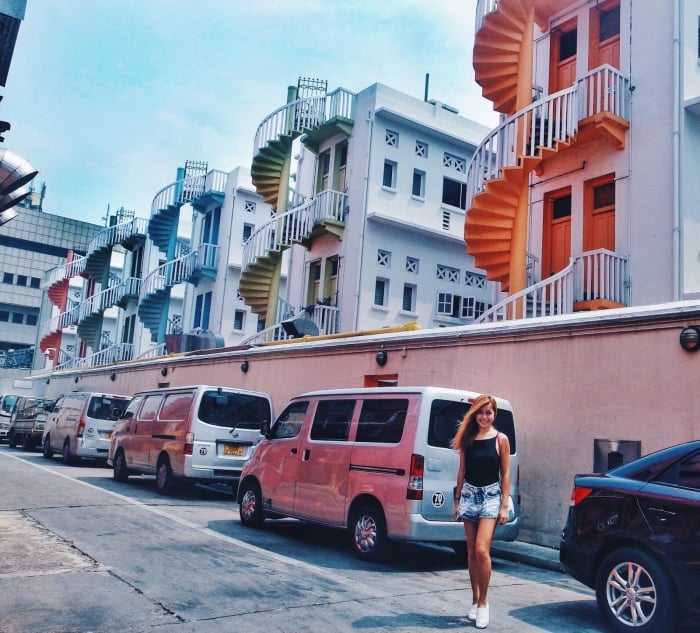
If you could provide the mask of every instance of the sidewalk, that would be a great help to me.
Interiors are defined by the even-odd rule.
[[[491,552],[492,557],[518,562],[540,568],[556,571],[562,571],[559,559],[559,550],[543,546],[517,541],[510,542],[504,541],[492,541]]]

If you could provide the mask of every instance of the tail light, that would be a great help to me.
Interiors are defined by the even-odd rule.
[[[193,451],[194,437],[194,433],[190,432],[186,432],[185,441],[183,449],[183,455],[192,455]]]
[[[82,419],[80,419],[77,431],[77,436],[78,438],[82,438],[84,434],[85,426],[85,421]]]
[[[571,499],[571,506],[576,506],[589,496],[593,491],[593,489],[588,487],[575,486],[572,492]]]
[[[412,454],[411,459],[406,498],[410,500],[423,500],[424,458],[422,455]]]

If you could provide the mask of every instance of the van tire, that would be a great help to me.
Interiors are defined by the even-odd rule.
[[[378,562],[386,558],[389,543],[387,535],[386,522],[383,511],[379,505],[374,503],[370,503],[358,507],[352,512],[349,527],[349,531],[353,550],[358,558],[365,561]]]
[[[15,448],[17,445],[17,440],[14,432],[10,432],[8,435],[8,446],[11,448]]]
[[[48,459],[52,459],[54,454],[50,446],[50,437],[48,434],[44,439],[42,445],[42,453],[44,458]]]
[[[263,510],[261,490],[257,482],[253,480],[247,480],[240,485],[239,490],[239,496],[240,500],[239,511],[240,521],[243,526],[256,528],[262,526],[265,520],[265,515]]]
[[[26,452],[31,451],[34,447],[34,443],[30,435],[26,434],[25,434],[22,439],[22,450]]]
[[[64,441],[62,449],[61,457],[63,464],[68,465],[73,464],[74,460],[73,456],[71,455],[70,446],[70,441],[68,437]]]
[[[129,474],[126,464],[125,454],[122,449],[118,449],[113,460],[113,479],[118,482],[123,483],[128,482]]]
[[[175,487],[175,482],[171,466],[167,457],[161,457],[158,463],[156,473],[156,490],[158,494],[164,495],[168,495],[172,493]]]
[[[466,540],[461,540],[457,541],[452,541],[450,544],[454,552],[461,563],[465,563],[468,568],[468,556],[467,549]]]

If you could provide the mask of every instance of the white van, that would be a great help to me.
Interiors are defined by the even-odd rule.
[[[243,466],[262,437],[261,430],[263,426],[268,427],[273,417],[272,403],[269,394],[225,387],[200,385],[183,387],[155,389],[135,394],[116,426],[110,444],[108,461],[113,467],[114,479],[123,483],[132,474],[156,474],[156,489],[162,495],[173,491],[177,484],[185,481],[224,482],[231,484],[235,495]]]
[[[56,453],[60,453],[63,463],[69,464],[84,458],[98,459],[107,462],[110,439],[119,414],[124,410],[132,398],[126,395],[83,392],[70,392],[59,397],[47,419],[41,440],[43,456],[49,459]]]
[[[316,391],[293,398],[269,430],[243,471],[238,492],[240,519],[243,525],[260,527],[266,518],[293,517],[348,530],[355,553],[364,560],[379,560],[385,555],[389,539],[450,543],[460,552],[466,551],[463,525],[451,516],[460,455],[449,446],[458,425],[479,393],[438,387],[392,387]],[[498,411],[495,427],[509,437],[511,450],[511,521],[497,527],[495,539],[515,540],[519,529],[518,460],[516,431],[512,407],[507,400],[496,398]]]

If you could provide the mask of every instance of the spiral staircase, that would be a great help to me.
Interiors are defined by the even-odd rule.
[[[550,0],[478,0],[473,62],[476,81],[481,86],[483,96],[493,102],[495,110],[504,114],[501,124],[486,137],[474,154],[467,173],[467,210],[464,233],[468,253],[474,257],[476,266],[485,270],[488,279],[499,283],[502,291],[513,294],[526,292],[526,251],[529,185],[531,172],[541,174],[547,161],[572,147],[598,139],[604,139],[617,149],[624,148],[629,124],[629,79],[612,66],[604,65],[592,70],[570,87],[532,101],[532,82],[533,37],[535,24],[544,30],[552,13],[561,8],[561,3]],[[494,314],[505,314],[500,304],[481,318],[486,321]],[[518,307],[514,314],[524,317],[526,312]],[[540,295],[551,297],[550,293],[538,287]],[[562,306],[550,305],[554,311],[566,309]]]
[[[181,208],[188,203],[196,210],[203,208],[212,200],[222,204],[224,199],[224,191],[227,173],[217,170],[195,169],[194,175],[189,175],[186,168],[179,173],[182,177],[160,190],[152,202],[150,219],[148,223],[148,235],[152,242],[166,256],[166,262],[143,277],[139,292],[138,316],[150,333],[151,342],[163,343],[167,334],[168,318],[171,290],[175,285],[186,282],[195,284],[204,277],[215,279],[218,260],[218,244],[202,244],[193,249],[185,242],[178,239],[177,234]]]
[[[322,140],[340,132],[350,135],[353,124],[355,94],[339,89],[333,92],[292,100],[271,114],[260,124],[256,133],[251,171],[252,182],[263,199],[272,206],[274,214],[269,222],[257,228],[245,244],[240,285],[240,292],[246,305],[269,324],[275,323],[282,253],[294,244],[308,245],[318,235],[325,232],[343,238],[343,216],[346,198],[344,193],[330,190],[321,192],[288,210],[289,186],[292,144],[299,137],[306,147],[316,153]]]

